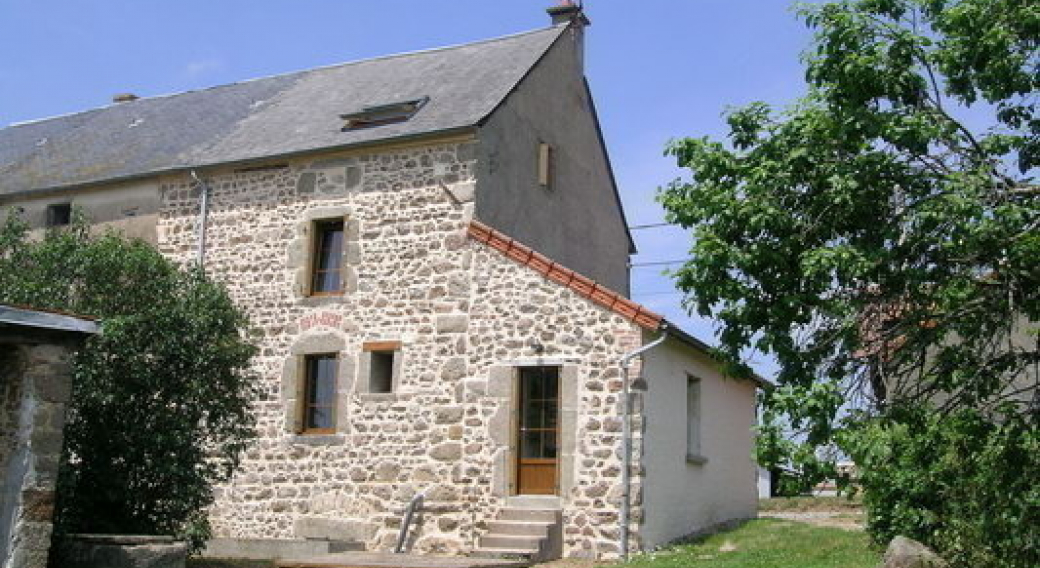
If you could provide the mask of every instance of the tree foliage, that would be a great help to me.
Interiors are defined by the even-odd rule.
[[[146,243],[111,232],[92,237],[82,218],[69,228],[47,232],[43,237],[34,239],[16,212],[11,212],[0,230],[0,302],[67,311],[101,318],[103,333],[90,339],[75,357],[72,395],[59,480],[56,520],[59,531],[135,534],[174,534],[188,539],[197,548],[210,533],[204,509],[213,502],[212,484],[228,479],[255,431],[250,406],[257,393],[249,362],[257,350],[246,335],[247,319],[232,303],[224,288],[193,268],[181,270]]]
[[[921,478],[935,473],[924,460],[907,458],[927,431],[950,451],[958,435],[977,436],[972,451],[988,452],[1030,433],[1035,444],[1040,273],[1040,191],[1032,178],[1040,161],[1040,122],[1035,103],[1040,84],[1040,6],[1027,0],[853,0],[800,6],[799,13],[815,35],[804,59],[809,93],[795,105],[779,112],[760,102],[728,113],[728,143],[698,137],[672,141],[667,150],[691,175],[662,189],[659,197],[671,220],[693,230],[692,259],[673,274],[689,309],[719,319],[723,354],[739,367],[741,352],[750,348],[773,354],[780,365],[777,388],[766,395],[759,459],[767,464],[788,461],[819,477],[833,471],[820,461],[817,449],[838,439],[864,469],[913,465]],[[903,529],[964,559],[947,537],[955,520],[944,517],[932,524],[889,513],[910,506],[925,516],[943,514],[931,504],[877,497],[872,527],[879,539]],[[1040,470],[1036,453],[1008,466],[1036,477]],[[1037,554],[1034,521],[1032,548],[1000,560],[1012,567]],[[964,415],[991,421],[993,429],[957,429]],[[984,525],[993,511],[978,507],[961,509]],[[887,439],[892,453],[866,451]],[[1026,509],[1017,509],[1016,521],[1026,521]],[[780,425],[798,432],[793,442]],[[957,475],[957,468],[946,468],[942,475]],[[909,423],[930,426],[899,430]],[[929,534],[907,530],[927,526]]]

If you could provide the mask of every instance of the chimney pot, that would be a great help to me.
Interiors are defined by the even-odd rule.
[[[122,103],[134,101],[140,98],[132,93],[120,93],[112,96],[112,103]]]
[[[547,12],[550,16],[552,20],[552,25],[576,23],[582,26],[589,26],[591,23],[585,15],[581,6],[577,5],[571,0],[561,0],[559,5],[548,8]]]

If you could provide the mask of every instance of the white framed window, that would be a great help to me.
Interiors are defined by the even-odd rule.
[[[686,458],[689,463],[703,463],[707,460],[702,456],[701,394],[701,379],[687,374],[686,382]]]

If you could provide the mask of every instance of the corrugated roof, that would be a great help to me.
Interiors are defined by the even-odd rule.
[[[79,185],[170,170],[252,160],[433,133],[476,125],[495,109],[567,28],[557,27],[463,45],[371,59],[161,97],[146,98],[70,115],[15,125],[0,130],[0,195]],[[429,96],[429,102],[409,121],[343,132],[341,115],[360,111],[366,107],[420,98]]]

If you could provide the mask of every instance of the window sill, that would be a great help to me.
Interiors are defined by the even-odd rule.
[[[393,402],[400,399],[399,393],[356,393],[356,394],[361,402]]]
[[[304,306],[314,307],[317,306],[323,306],[339,304],[343,302],[345,297],[343,294],[328,294],[326,295],[319,295],[303,296],[299,297],[299,303]]]
[[[346,441],[346,436],[341,434],[324,434],[316,433],[312,434],[304,433],[290,435],[287,440],[290,445],[330,446],[339,445],[344,445]]]
[[[686,464],[693,465],[702,466],[708,463],[708,458],[702,455],[686,454]]]

